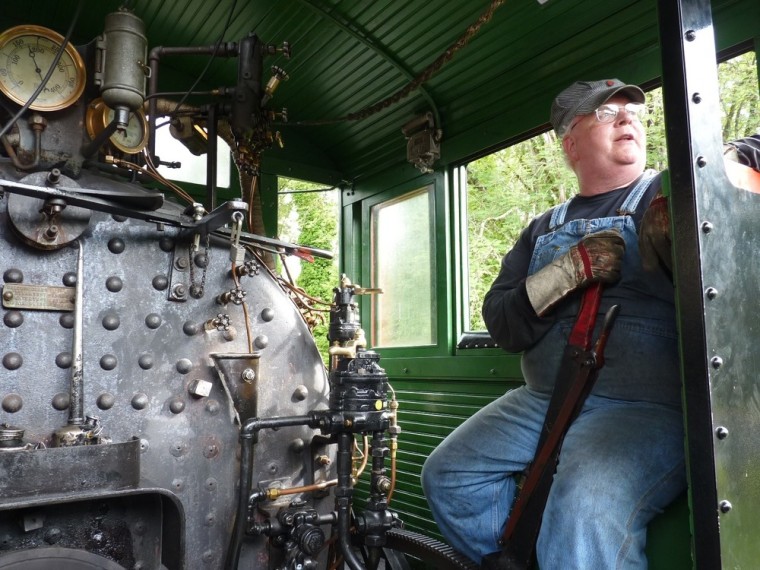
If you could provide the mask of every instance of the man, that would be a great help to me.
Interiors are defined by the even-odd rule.
[[[476,561],[500,548],[498,544],[515,495],[516,478],[533,458],[565,345],[578,311],[581,291],[593,281],[605,284],[600,314],[616,303],[621,308],[605,351],[605,362],[591,395],[566,435],[536,547],[541,570],[646,568],[645,544],[647,523],[685,490],[684,440],[673,286],[668,274],[650,259],[654,271],[644,271],[639,253],[638,233],[644,213],[660,189],[660,174],[645,168],[646,135],[640,119],[645,111],[645,95],[638,87],[615,80],[576,82],[557,96],[551,109],[551,122],[562,143],[567,162],[578,178],[579,192],[573,199],[535,218],[523,232],[512,250],[504,257],[500,273],[484,301],[483,316],[490,334],[501,347],[512,352],[523,351],[522,370],[526,383],[485,407],[454,431],[427,459],[422,474],[423,487],[438,527],[453,546]],[[660,223],[644,240],[650,251],[660,250],[668,229],[667,215],[651,216]]]

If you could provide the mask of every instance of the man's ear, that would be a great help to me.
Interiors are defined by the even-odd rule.
[[[568,159],[571,164],[575,162],[577,158],[576,142],[573,135],[569,134],[562,139],[562,146],[565,153]]]

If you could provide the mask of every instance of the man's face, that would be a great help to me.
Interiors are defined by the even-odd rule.
[[[597,120],[595,113],[576,117],[563,142],[567,154],[573,168],[577,171],[577,167],[606,169],[624,167],[634,167],[643,169],[646,158],[646,136],[643,126],[637,117],[628,113],[622,107],[631,100],[624,96],[618,95],[609,99],[605,104],[615,104],[622,108],[610,123],[602,123]]]

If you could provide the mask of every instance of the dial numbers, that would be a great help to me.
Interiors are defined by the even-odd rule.
[[[0,34],[0,91],[12,100],[21,105],[26,103],[42,82],[60,49],[64,38],[58,33],[43,27],[29,25],[14,27]],[[45,86],[29,108],[34,110],[51,111],[66,108],[75,102],[83,92],[85,81],[84,61],[72,45],[67,44],[64,52]]]

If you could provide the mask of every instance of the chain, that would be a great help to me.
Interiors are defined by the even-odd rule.
[[[206,236],[204,255],[205,261],[202,272],[201,281],[199,285],[195,283],[194,267],[195,267],[194,253],[199,249],[197,241],[194,241],[189,248],[189,262],[190,284],[190,295],[195,298],[200,298],[203,296],[205,287],[207,270],[209,262],[210,236],[208,233]]]
[[[474,23],[469,26],[462,35],[417,76],[406,85],[390,96],[378,102],[356,112],[334,119],[292,122],[291,124],[302,126],[327,125],[347,121],[356,121],[365,119],[399,102],[432,78],[445,64],[449,62],[458,51],[465,47],[480,30],[482,26],[491,20],[495,12],[506,0],[492,0],[487,8]]]

